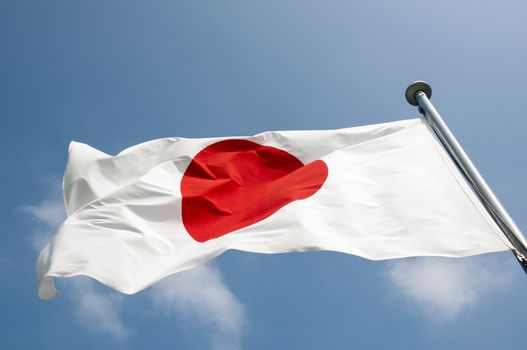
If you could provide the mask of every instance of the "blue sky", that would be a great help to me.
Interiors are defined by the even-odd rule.
[[[36,298],[34,267],[37,251],[64,219],[59,186],[70,140],[84,142],[111,154],[142,141],[169,136],[202,137],[252,134],[268,130],[329,129],[390,121],[417,116],[417,111],[403,99],[407,83],[421,78],[432,83],[433,102],[516,222],[526,231],[527,151],[525,104],[527,94],[527,3],[521,0],[487,1],[155,1],[44,1],[1,0],[0,5],[0,143],[3,154],[1,178],[0,226],[0,346],[7,349],[90,349],[94,348],[141,349],[148,347],[164,349],[376,349],[380,347],[442,349],[517,347],[525,332],[527,278],[510,253],[493,254],[465,259],[407,259],[377,262],[331,252],[262,255],[230,251],[203,267],[171,277],[134,296],[124,296],[85,278],[58,281],[63,295],[47,303]]]

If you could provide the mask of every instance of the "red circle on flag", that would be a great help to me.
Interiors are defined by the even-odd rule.
[[[297,200],[308,198],[320,189],[328,176],[328,168],[324,161],[318,160],[305,165],[299,159],[287,152],[274,147],[264,146],[251,141],[238,139],[230,139],[213,143],[202,150],[193,158],[185,172],[181,181],[182,205],[182,220],[187,231],[197,242],[204,242],[248,226],[265,219],[287,204]]]

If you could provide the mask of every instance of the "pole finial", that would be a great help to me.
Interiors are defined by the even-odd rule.
[[[421,91],[425,93],[428,98],[430,99],[432,94],[432,88],[427,82],[419,80],[410,84],[407,88],[405,93],[406,99],[411,105],[416,106],[418,105],[418,103],[415,96],[417,92]]]

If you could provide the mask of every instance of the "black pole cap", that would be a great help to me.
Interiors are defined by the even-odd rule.
[[[416,81],[412,83],[407,87],[405,94],[406,100],[412,105],[417,107],[418,103],[415,96],[417,92],[421,91],[425,93],[428,98],[430,99],[432,94],[432,89],[430,85],[426,82],[424,81]]]

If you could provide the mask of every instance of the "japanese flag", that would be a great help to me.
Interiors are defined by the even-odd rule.
[[[86,275],[126,294],[138,292],[166,276],[195,266],[217,256],[228,249],[265,253],[322,250],[339,251],[371,259],[386,259],[413,256],[436,256],[459,257],[509,249],[509,244],[451,160],[424,119],[414,119],[389,123],[329,131],[303,131],[267,132],[253,136],[199,139],[169,138],[147,142],[127,149],[113,157],[84,144],[71,142],[63,184],[64,200],[68,216],[48,246],[41,252],[37,264],[38,296],[47,300],[57,295],[52,278]]]

